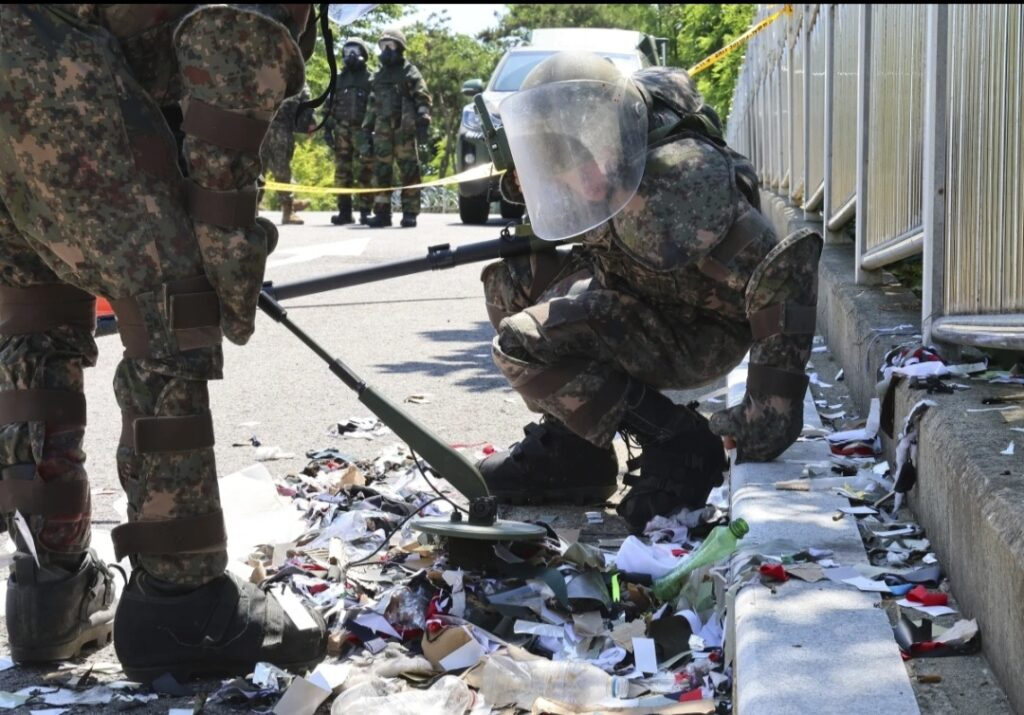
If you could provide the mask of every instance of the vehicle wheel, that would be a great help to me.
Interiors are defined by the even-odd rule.
[[[522,219],[526,208],[524,205],[512,203],[501,198],[500,205],[500,212],[503,219],[516,220]]]
[[[486,192],[476,196],[465,196],[459,195],[459,214],[463,223],[477,225],[486,223],[488,219],[490,210],[490,203]]]

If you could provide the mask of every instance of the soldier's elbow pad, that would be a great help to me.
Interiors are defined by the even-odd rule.
[[[174,43],[184,87],[182,128],[187,137],[194,137],[214,147],[245,155],[258,156],[261,143],[271,120],[285,98],[300,93],[304,83],[304,62],[298,45],[286,25],[266,15],[234,5],[202,6],[185,17],[174,31]],[[226,189],[234,187],[208,185],[207,188]]]

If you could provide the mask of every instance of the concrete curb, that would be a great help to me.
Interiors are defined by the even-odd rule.
[[[737,715],[839,712],[870,715],[920,712],[886,614],[878,607],[880,596],[828,581],[807,583],[792,579],[772,589],[762,585],[748,586],[740,590],[729,610],[735,646],[734,707]],[[743,517],[751,528],[742,543],[744,549],[782,539],[799,548],[811,547],[834,550],[834,560],[843,565],[868,562],[859,533],[852,517],[834,521],[831,515],[848,500],[826,492],[776,491],[774,482],[800,478],[803,463],[828,459],[828,447],[821,442],[797,442],[774,462],[735,465],[730,476],[732,518]],[[745,363],[729,376],[730,404],[735,404],[745,388]],[[805,395],[805,424],[821,426],[809,392]]]

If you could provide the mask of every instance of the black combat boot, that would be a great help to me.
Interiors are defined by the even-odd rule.
[[[391,227],[392,225],[392,214],[389,206],[388,209],[378,210],[374,216],[368,220],[366,225],[372,228]]]
[[[71,659],[90,643],[102,648],[110,641],[114,618],[114,585],[110,570],[93,552],[88,551],[75,573],[69,573],[56,567],[45,566],[39,570],[32,555],[20,553],[16,554],[7,586],[6,601],[6,621],[12,660],[20,663],[49,662]]]
[[[477,465],[487,484],[489,492],[501,503],[523,504],[529,503],[593,504],[602,502],[614,493],[617,487],[618,461],[613,447],[600,448],[574,433],[555,419],[547,416],[539,423],[531,423],[524,428],[525,438],[513,444],[509,450],[491,455],[480,461]]]
[[[618,513],[628,521],[634,533],[641,533],[648,521],[656,515],[667,515],[681,508],[698,509],[703,507],[711,490],[722,483],[727,463],[722,439],[710,431],[707,420],[695,410],[696,402],[689,406],[676,404],[656,389],[631,380],[627,396],[627,411],[621,431],[638,441],[642,451],[639,458],[630,460],[624,480],[631,488],[617,507]],[[639,476],[631,473],[639,467]]]
[[[227,572],[197,589],[181,592],[172,584],[155,579],[143,570],[137,568],[122,596],[117,610],[114,633],[115,650],[127,677],[132,680],[148,684],[168,671],[180,682],[194,676],[238,676],[250,673],[257,662],[265,661],[300,674],[321,660],[326,654],[326,625],[319,613],[305,609],[308,617],[306,625],[296,623],[272,594]]]
[[[360,214],[359,223],[362,225],[368,225],[371,219],[371,213],[369,210],[361,209]]]
[[[417,213],[404,212],[403,217],[399,225],[404,228],[413,227],[417,226]]]
[[[352,212],[352,197],[343,195],[338,197],[337,203],[338,209],[338,214],[331,217],[331,223],[335,225],[345,225],[354,223]]]

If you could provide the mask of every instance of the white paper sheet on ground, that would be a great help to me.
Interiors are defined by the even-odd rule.
[[[288,499],[280,496],[267,468],[261,464],[254,465],[219,479],[221,502],[228,535],[228,552],[230,558],[244,561],[255,546],[263,544],[279,544],[293,541],[305,532],[308,528],[301,514]]]
[[[809,380],[811,384],[824,388],[831,388],[833,384],[826,383],[820,380],[818,373],[812,372],[809,376]]]
[[[826,440],[832,443],[844,442],[854,440],[869,440],[874,439],[878,432],[880,421],[880,413],[881,407],[879,398],[873,398],[871,401],[870,411],[864,428],[837,432],[831,434],[826,436]]]
[[[911,535],[915,532],[915,528],[912,526],[908,526],[882,531],[877,531],[873,532],[874,537],[889,538]]]
[[[261,446],[257,448],[253,458],[259,462],[283,459],[290,459],[296,456],[294,453],[287,452],[276,446]]]
[[[296,677],[285,692],[272,711],[276,715],[312,715],[316,710],[331,694],[331,690],[323,688],[301,677]]]
[[[724,640],[724,629],[720,618],[717,613],[712,613],[699,632],[699,636],[704,640],[706,647],[713,648],[719,648],[723,646]]]
[[[944,633],[933,639],[938,642],[954,644],[963,644],[969,641],[977,635],[978,631],[977,621],[974,618],[969,620],[959,620]]]
[[[376,613],[369,612],[357,615],[354,620],[359,625],[375,632],[395,637],[401,640],[402,637],[384,617]]]
[[[463,573],[460,569],[456,571],[447,571],[443,572],[443,577],[445,581],[450,587],[452,598],[452,606],[450,610],[451,615],[461,618],[465,615],[466,598],[463,583]]]
[[[285,591],[273,590],[269,591],[277,600],[296,627],[300,630],[311,630],[317,628],[317,624],[301,601],[300,597],[290,590],[283,590]]]
[[[105,705],[110,703],[114,695],[114,691],[105,686],[97,686],[84,691],[76,691],[62,688],[52,693],[46,693],[41,696],[44,702],[49,705],[63,706],[78,705]]]
[[[655,648],[655,642],[652,638],[632,638],[634,656],[636,669],[645,674],[654,674],[658,672],[658,666]]]
[[[636,537],[631,535],[624,541],[615,557],[616,567],[621,571],[632,573],[648,574],[656,579],[666,574],[679,563],[679,558],[674,556],[662,545],[648,545]]]
[[[458,648],[440,660],[439,663],[446,671],[456,670],[475,666],[482,658],[485,654],[485,649],[477,640],[471,640]]]
[[[32,709],[29,711],[31,715],[61,715],[64,713],[68,712],[68,708],[47,708],[43,709]],[[179,709],[183,713],[187,713],[190,715],[194,711],[191,709]],[[175,709],[169,710],[169,715],[173,714]]]
[[[943,605],[935,606],[926,606],[922,604],[911,601],[905,598],[897,601],[898,605],[902,607],[911,608],[924,613],[932,617],[936,617],[956,613],[956,610],[948,606]]]
[[[1002,455],[1010,456],[1014,455],[1014,450],[1015,446],[1014,442],[1011,441],[1006,449],[1005,449],[999,453]]]
[[[869,592],[892,593],[889,585],[882,581],[877,581],[859,575],[855,577],[843,579],[843,583],[852,585],[862,591]]]
[[[545,624],[521,620],[515,620],[514,627],[514,633],[519,634],[529,634],[547,638],[564,639],[566,635],[564,625],[559,625]]]

